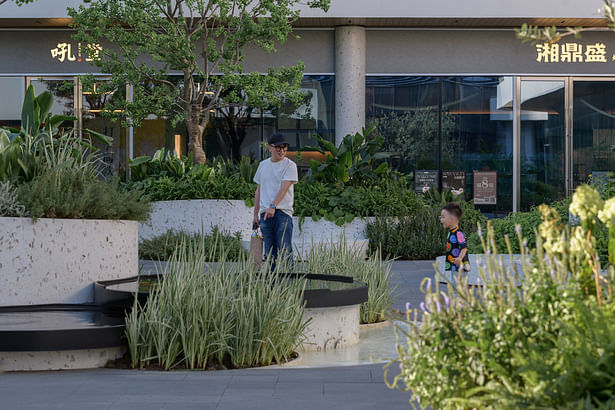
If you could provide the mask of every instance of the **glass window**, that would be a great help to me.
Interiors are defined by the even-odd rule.
[[[112,146],[109,147],[92,138],[92,143],[101,150],[106,168],[104,173],[108,175],[115,174],[122,174],[126,171],[128,159],[126,146],[127,148],[126,128],[122,126],[120,118],[114,120],[104,115],[105,111],[110,103],[115,99],[126,99],[125,87],[111,91],[100,91],[100,82],[88,87],[83,86],[82,93],[82,126],[83,130],[90,129],[113,138]],[[88,137],[87,132],[83,132],[84,137]]]
[[[456,178],[465,173],[464,189],[467,200],[473,197],[473,171],[497,171],[497,200],[495,205],[484,205],[480,208],[487,213],[505,213],[512,210],[512,77],[429,77],[367,76],[366,81],[366,122],[376,125],[376,132],[385,138],[384,149],[394,154],[392,163],[395,168],[413,178],[414,170],[438,170],[441,179],[444,173],[452,176],[451,171],[456,171]]]
[[[441,152],[441,167],[443,171],[466,171],[466,198],[473,198],[473,179],[474,171],[497,171],[497,200],[495,205],[480,205],[481,210],[486,213],[507,213],[512,210],[512,89],[513,83],[511,77],[452,77],[443,79],[442,90],[443,95],[442,100],[441,129],[442,133]]]
[[[421,77],[367,76],[366,81],[366,123],[372,123],[376,128],[375,133],[384,137],[384,150],[393,153],[392,163],[394,167],[402,172],[410,174],[417,169],[438,169],[437,139],[439,127],[438,115],[440,102],[440,88],[439,79],[432,77]]]
[[[607,81],[575,81],[573,87],[573,183],[575,187],[587,181],[589,175],[615,171],[615,154],[613,150],[615,143],[615,82]]]
[[[521,159],[520,192],[521,210],[526,210],[533,206],[545,203],[550,203],[562,198],[565,194],[565,123],[564,96],[565,85],[564,80],[521,80],[521,122],[520,126],[521,138]]]
[[[0,94],[3,98],[0,98],[0,126],[6,126],[19,128],[21,124],[21,110],[24,98],[25,82],[23,77],[0,77]]]
[[[31,79],[30,83],[33,87],[36,96],[45,91],[49,91],[52,93],[54,101],[51,110],[51,115],[58,115],[75,116],[74,103],[74,97],[75,93],[74,86],[74,77],[67,77],[65,78],[41,78]],[[64,124],[67,126],[72,126],[72,124]]]

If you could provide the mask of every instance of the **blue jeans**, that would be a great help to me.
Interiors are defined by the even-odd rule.
[[[264,219],[264,212],[260,216],[260,228],[262,233],[264,245],[265,257],[271,257],[271,266],[270,268],[273,272],[278,257],[285,258],[292,268],[293,264],[292,247],[292,239],[293,225],[292,218],[284,212],[280,210],[276,210],[273,218]]]

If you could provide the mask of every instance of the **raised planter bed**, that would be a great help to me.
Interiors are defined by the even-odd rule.
[[[308,279],[308,285],[303,293],[306,304],[304,318],[312,318],[304,333],[305,338],[303,346],[304,350],[324,351],[354,344],[359,341],[360,318],[359,311],[360,304],[366,302],[368,298],[368,286],[350,277],[343,276],[312,274],[287,274],[287,276],[299,279]],[[149,295],[148,290],[137,289],[138,281],[156,282],[160,277],[156,275],[145,275],[116,280],[100,281],[95,284],[96,304],[126,308],[132,306],[135,293],[143,306]],[[323,282],[331,283],[331,286],[322,286]],[[310,281],[314,281],[315,287],[309,286]]]
[[[253,208],[247,206],[243,200],[178,200],[174,201],[163,201],[153,202],[149,220],[145,222],[139,223],[139,239],[142,240],[164,235],[170,230],[195,234],[199,233],[210,234],[215,226],[230,233],[241,232],[242,239],[248,240],[252,232],[251,227],[253,216]]]
[[[35,221],[29,218],[18,218],[0,217],[0,289],[0,306],[64,303],[89,303],[93,301],[93,283],[98,280],[114,279],[138,274],[138,238],[137,221],[58,219],[41,218]]]
[[[210,234],[214,227],[231,233],[240,232],[244,247],[248,249],[250,236],[252,231],[253,208],[246,206],[243,200],[179,200],[175,201],[161,201],[152,203],[152,210],[149,220],[139,224],[139,239],[143,240],[166,234],[170,229],[178,232]],[[363,219],[358,218],[340,227],[323,219],[317,222],[313,221],[311,217],[305,218],[293,217],[293,245],[297,254],[304,255],[309,252],[313,245],[325,242],[338,241],[344,236],[348,245],[367,251],[368,241],[365,235],[365,226],[369,218]]]

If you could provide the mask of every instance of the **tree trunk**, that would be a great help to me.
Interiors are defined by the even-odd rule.
[[[202,106],[198,104],[194,104],[190,106],[186,120],[189,137],[189,151],[193,153],[194,162],[198,164],[206,164],[206,156],[202,144],[204,128],[201,124],[201,120]]]

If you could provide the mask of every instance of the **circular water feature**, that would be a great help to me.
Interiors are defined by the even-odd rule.
[[[280,273],[282,277],[298,280],[305,280],[304,300],[306,301],[305,308],[323,308],[356,305],[366,302],[368,298],[368,288],[366,284],[351,277],[338,275],[330,275],[307,273]],[[162,277],[161,275],[141,275],[122,279],[99,281],[95,283],[95,300],[96,304],[126,308],[132,306],[135,293],[141,303],[145,303],[150,291]]]
[[[46,305],[33,305],[0,307],[0,352],[52,351],[67,350],[95,349],[121,346],[125,343],[122,339],[125,327],[124,319],[125,315],[125,310],[87,304],[48,304]]]

